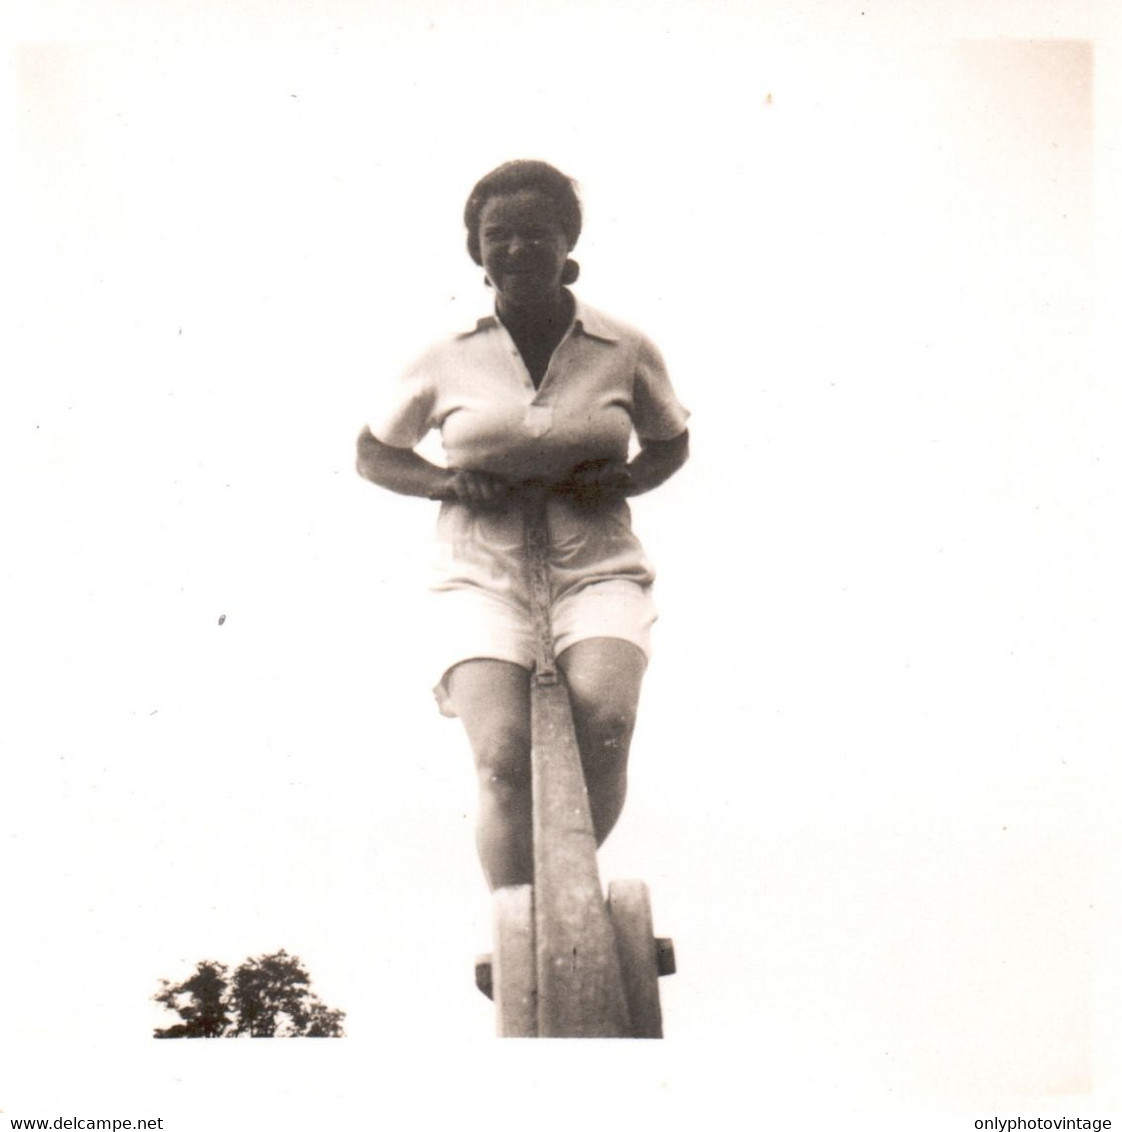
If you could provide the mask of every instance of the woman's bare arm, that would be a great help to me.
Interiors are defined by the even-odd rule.
[[[661,485],[683,466],[689,457],[689,430],[684,430],[679,436],[670,440],[660,441],[649,440],[640,442],[641,450],[626,468],[631,483],[623,489],[626,496],[636,496]]]
[[[374,483],[397,493],[431,499],[453,499],[482,508],[496,508],[504,506],[518,488],[486,473],[442,468],[426,460],[411,449],[394,447],[379,441],[367,428],[359,435],[356,466],[359,474]],[[578,466],[554,489],[582,505],[599,506],[620,498],[642,494],[662,484],[684,465],[689,455],[689,432],[685,430],[677,437],[667,441],[641,440],[641,451],[627,464],[609,460],[590,460]]]
[[[483,508],[499,507],[506,502],[509,489],[505,483],[485,473],[442,468],[429,462],[411,449],[394,447],[377,440],[367,426],[358,438],[356,468],[361,477],[399,494],[438,500],[453,499]]]

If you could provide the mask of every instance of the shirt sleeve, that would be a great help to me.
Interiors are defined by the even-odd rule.
[[[414,448],[435,425],[433,413],[436,401],[436,387],[431,367],[426,356],[418,360],[382,391],[367,422],[369,429],[375,438],[390,446],[404,448]]]
[[[672,387],[663,358],[655,345],[644,337],[640,341],[637,352],[632,401],[632,418],[636,434],[640,440],[670,440],[676,438],[685,430],[690,413],[680,403]]]

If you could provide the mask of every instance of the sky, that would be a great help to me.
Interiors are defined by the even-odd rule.
[[[271,1112],[270,1128],[324,1114],[486,1113],[503,1127],[525,1113],[639,1113],[666,1124],[697,1113],[861,1112],[867,1122],[948,1112],[1106,1114],[1119,1098],[1117,733],[1117,367],[1119,104],[1117,21],[1105,3],[477,3],[45,2],[5,11],[10,352],[2,415],[5,828],[8,908],[0,1110],[28,1116]],[[636,527],[657,567],[660,619],[633,747],[631,796],[601,874],[649,882],[657,932],[675,938],[680,972],[663,983],[664,1043],[496,1043],[490,1006],[472,987],[473,956],[489,949],[489,903],[472,850],[473,774],[461,730],[432,707],[432,651],[419,630],[432,504],[382,493],[353,474],[354,440],[383,383],[424,346],[486,313],[489,297],[463,247],[462,202],[480,174],[516,155],[547,159],[578,179],[584,202],[581,298],[644,328],[660,347],[691,418],[692,460],[670,484],[633,504]],[[324,1002],[347,1011],[346,1043],[152,1043],[157,980],[282,948],[302,957]]]

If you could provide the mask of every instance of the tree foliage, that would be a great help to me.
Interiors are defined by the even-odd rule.
[[[154,997],[156,1001],[180,1015],[182,1022],[163,1030],[156,1030],[157,1037],[221,1037],[229,1027],[230,1019],[226,998],[227,984],[225,965],[209,960],[204,960],[197,964],[194,974],[181,984],[173,985],[162,979],[160,990]]]
[[[200,960],[190,978],[177,984],[162,979],[154,1000],[180,1016],[181,1021],[169,1027],[153,1031],[156,1038],[273,1037],[343,1037],[343,1011],[329,1008],[311,991],[310,978],[300,959],[283,951],[244,960],[229,977],[227,966],[212,960]]]

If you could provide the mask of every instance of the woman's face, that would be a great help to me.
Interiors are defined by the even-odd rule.
[[[481,211],[479,225],[479,240],[481,256],[487,276],[498,293],[500,310],[528,310],[552,305],[560,294],[562,274],[570,246],[549,199],[532,188],[489,198]]]

